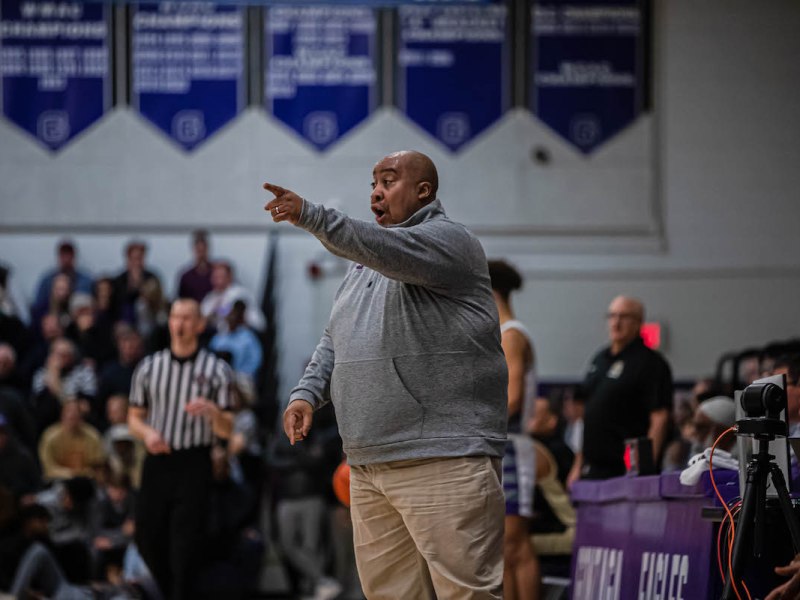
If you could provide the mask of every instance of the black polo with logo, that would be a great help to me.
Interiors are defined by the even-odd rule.
[[[585,478],[606,478],[624,474],[626,469],[624,462],[625,440],[648,435],[650,413],[661,408],[671,411],[672,401],[672,377],[670,367],[660,354],[646,347],[642,339],[638,337],[614,356],[608,347],[600,351],[593,359],[584,382],[584,386],[587,399],[584,416],[583,471]]]

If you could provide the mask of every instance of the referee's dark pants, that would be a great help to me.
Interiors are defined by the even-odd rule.
[[[144,463],[140,489],[136,505],[136,527],[135,540],[142,556],[165,597],[171,600],[178,600],[193,597],[192,591],[206,556],[206,534],[208,523],[208,497],[212,483],[210,447],[199,447],[160,455],[147,455]]]

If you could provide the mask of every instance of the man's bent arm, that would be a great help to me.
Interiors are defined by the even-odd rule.
[[[308,231],[318,238],[329,251],[336,255],[362,264],[392,279],[415,285],[444,288],[457,287],[472,281],[473,272],[486,261],[481,247],[462,225],[437,219],[408,227],[381,227],[375,224],[351,218],[336,210],[317,205],[305,200],[298,226]]]
[[[334,353],[333,344],[327,328],[326,328],[300,381],[290,394],[290,401],[301,399],[310,403],[316,411],[330,400],[330,382],[334,364]]]
[[[653,459],[657,461],[661,455],[666,437],[668,426],[669,414],[666,408],[662,408],[650,412],[650,422],[648,436],[652,441],[653,449]]]
[[[223,410],[217,407],[212,418],[212,428],[215,435],[221,438],[225,439],[229,438],[233,429],[233,423],[234,417],[233,413],[227,410]]]
[[[145,408],[130,406],[128,412],[128,427],[131,434],[135,437],[143,441],[144,441],[149,431],[154,430],[154,429],[146,423],[147,409]]]
[[[580,479],[583,465],[583,454],[584,453],[580,452],[575,453],[573,464],[568,475],[566,483],[568,489],[572,489],[571,488],[574,482]]]

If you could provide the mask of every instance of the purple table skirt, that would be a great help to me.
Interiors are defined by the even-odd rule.
[[[678,471],[659,475],[632,477],[625,476],[606,480],[591,481],[581,480],[574,484],[571,495],[575,503],[598,503],[620,501],[642,501],[666,499],[695,498],[708,498],[713,499],[712,505],[720,506],[713,489],[709,472],[703,473],[699,481],[694,485],[686,486],[680,483]],[[739,496],[738,472],[726,469],[714,469],[714,478],[723,497],[727,502]]]
[[[602,481],[579,481],[573,486],[572,497],[579,509],[572,569],[573,598],[579,600],[593,600],[597,598],[637,599],[642,598],[712,598],[717,582],[713,578],[716,524],[701,518],[703,507],[719,506],[708,473],[704,473],[696,485],[684,486],[679,482],[679,473],[666,473],[660,475],[636,477],[623,477]],[[738,472],[728,470],[714,469],[715,480],[726,502],[738,496]]]

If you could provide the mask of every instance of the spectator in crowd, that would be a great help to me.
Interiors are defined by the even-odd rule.
[[[0,311],[0,343],[8,344],[13,349],[15,358],[15,364],[19,364],[19,371],[23,388],[29,388],[31,369],[27,368],[27,364],[25,358],[32,355],[31,351],[34,346],[35,339],[33,337],[30,330],[20,319],[15,316],[7,315]]]
[[[105,446],[108,457],[108,463],[111,473],[115,475],[125,475],[129,480],[134,490],[138,490],[141,484],[142,469],[146,453],[143,443],[131,434],[126,424],[117,424],[110,427],[104,436]]]
[[[0,590],[12,592],[14,581],[21,564],[25,563],[25,556],[28,550],[35,544],[50,544],[49,533],[49,526],[51,519],[50,512],[42,505],[35,503],[20,506],[12,515],[9,524],[0,531]]]
[[[573,462],[574,455],[563,439],[563,423],[561,417],[561,403],[557,394],[547,398],[537,398],[534,413],[529,422],[529,431],[534,436],[536,452],[536,484],[533,503],[535,516],[530,523],[530,530],[540,561],[543,575],[569,577],[570,560],[575,534],[577,518],[566,488],[566,481]]]
[[[24,374],[17,364],[17,352],[11,344],[0,341],[0,389],[9,389],[23,397],[27,397],[30,391],[30,385]]]
[[[73,342],[65,338],[58,338],[52,343],[46,364],[35,373],[32,387],[33,401],[37,424],[40,431],[57,421],[61,412],[61,404],[69,398],[80,400],[83,414],[89,414],[97,391],[97,383],[95,374],[92,368],[80,362],[78,352]]]
[[[61,326],[58,316],[54,314],[47,314],[41,318],[40,325],[40,336],[35,338],[27,354],[21,362],[20,367],[25,377],[30,381],[37,370],[44,365],[51,351],[51,346],[54,340],[65,336],[65,328]]]
[[[0,572],[1,581],[9,581],[8,586],[0,582],[0,590],[7,590],[12,598],[52,598],[58,600],[94,600],[99,599],[120,600],[125,599],[148,600],[162,600],[150,579],[122,582],[117,584],[96,582],[89,585],[76,585],[71,583],[46,541],[32,539],[27,542],[25,551],[13,555],[13,561],[8,564],[10,576],[6,576],[6,568]],[[37,519],[43,519],[42,513],[47,514],[47,510],[42,507],[33,507],[37,513]],[[30,522],[32,517],[26,516],[26,522]],[[32,512],[25,508],[25,513]],[[26,530],[32,526],[25,525]]]
[[[104,276],[97,279],[93,288],[93,296],[95,300],[95,309],[97,322],[109,327],[113,330],[116,319],[114,313],[114,283],[112,277]]]
[[[653,456],[657,465],[666,439],[671,411],[673,388],[670,367],[660,354],[646,347],[639,333],[644,317],[644,305],[632,297],[618,296],[611,302],[606,317],[610,344],[598,352],[592,360],[583,385],[588,397],[585,409],[583,445],[570,475],[571,482],[580,476],[589,479],[604,479],[625,474],[624,452],[626,439],[647,436],[652,442]]]
[[[112,312],[115,320],[121,320],[136,325],[136,315],[135,306],[143,285],[146,281],[157,278],[156,274],[146,268],[145,263],[147,247],[143,241],[137,240],[130,240],[125,248],[126,268],[113,279]]]
[[[789,437],[800,437],[800,354],[784,355],[777,358],[774,365],[772,375],[785,375],[786,379],[787,414],[789,425]]]
[[[583,437],[585,402],[586,398],[583,390],[580,386],[576,386],[565,392],[562,411],[565,422],[564,435],[564,439],[566,443],[575,455],[581,452]]]
[[[0,485],[11,491],[16,498],[36,492],[40,486],[40,474],[38,466],[30,452],[18,442],[5,415],[0,412]]]
[[[208,566],[201,575],[196,597],[202,600],[214,600],[221,597],[244,600],[251,597],[257,583],[259,563],[264,549],[263,540],[252,518],[258,501],[252,489],[244,482],[236,480],[232,475],[226,450],[217,445],[212,449],[213,482],[209,496],[208,525],[209,547]]]
[[[735,412],[735,404],[732,398],[722,396],[718,396],[704,401],[699,404],[694,416],[694,433],[697,444],[696,448],[697,452],[701,452],[706,448],[710,448],[722,433],[734,425],[736,421]],[[736,435],[730,434],[721,440],[716,448],[728,451],[736,455]]]
[[[561,483],[565,484],[574,460],[574,453],[564,438],[565,423],[563,417],[562,399],[563,393],[554,392],[548,397],[537,397],[534,406],[534,410],[527,424],[527,431],[551,453],[557,466],[555,476]]]
[[[694,422],[694,416],[697,404],[691,397],[688,398],[678,398],[675,404],[673,412],[673,419],[675,426],[675,434],[672,440],[666,446],[662,463],[662,471],[668,472],[685,469],[692,455],[702,449],[697,447],[696,436]]]
[[[145,342],[146,347],[151,348],[156,344],[150,343],[151,339],[163,338],[167,328],[169,305],[163,293],[160,281],[154,278],[146,281],[142,284],[139,296],[135,303],[136,321],[136,327],[140,335]]]
[[[29,314],[22,299],[23,297],[15,286],[12,277],[12,266],[0,262],[0,315],[10,319],[15,319],[23,326],[28,326]],[[2,335],[4,329],[0,326],[0,340],[5,339]]]
[[[540,596],[541,580],[540,565],[529,536],[529,523],[533,513],[533,494],[536,470],[536,454],[532,439],[523,429],[533,413],[536,395],[535,354],[531,336],[526,327],[515,318],[510,299],[511,292],[521,288],[522,278],[516,269],[504,261],[491,260],[488,264],[493,294],[499,316],[502,346],[508,367],[508,439],[502,464],[505,499],[504,556],[504,597],[510,599],[534,599]]]
[[[308,201],[293,192],[266,182],[263,187],[276,196],[265,205],[274,222],[286,221],[314,235],[335,255],[354,261],[337,295],[328,325],[301,380],[292,392],[284,417],[284,431],[293,444],[309,435],[314,410],[333,400],[351,473],[351,503],[358,570],[367,597],[406,598],[456,597],[467,598],[501,598],[503,577],[502,540],[504,501],[499,466],[504,449],[507,420],[507,373],[485,255],[479,241],[462,226],[448,219],[437,196],[438,176],[431,158],[410,150],[389,155],[374,165],[370,203],[378,227]]]
[[[97,397],[99,406],[104,406],[111,396],[120,395],[127,398],[130,393],[132,376],[134,371],[144,354],[142,339],[138,332],[126,324],[120,324],[117,329],[116,336],[117,359],[108,363],[100,372]]]
[[[241,471],[243,477],[255,494],[256,498],[256,508],[258,508],[264,481],[264,462],[258,422],[255,414],[251,408],[255,400],[255,387],[252,379],[241,372],[235,375],[236,380],[232,396],[234,403],[234,416],[233,427],[228,445],[228,451],[231,460]]]
[[[209,257],[209,245],[208,232],[204,230],[195,230],[192,235],[192,246],[194,257],[194,263],[180,274],[177,297],[182,298],[191,298],[200,303],[212,289],[211,273],[212,267]]]
[[[716,396],[724,395],[723,391],[720,386],[713,377],[702,377],[697,379],[692,387],[690,394],[691,406],[693,412],[697,407],[703,401]]]
[[[76,259],[77,251],[74,243],[70,240],[65,239],[58,243],[56,257],[57,263],[55,267],[42,275],[38,284],[33,307],[46,312],[48,306],[51,302],[52,296],[51,291],[56,279],[60,274],[65,276],[68,289],[92,294],[93,279],[88,274],[77,269]]]
[[[253,294],[243,286],[234,282],[234,273],[233,266],[228,261],[216,261],[212,267],[212,284],[213,288],[202,301],[201,308],[202,314],[207,318],[209,325],[219,332],[227,331],[227,323],[225,319],[229,313],[234,303],[238,300],[242,300],[246,306],[245,321],[248,326],[256,330],[263,330],[266,321],[263,314],[256,304]]]
[[[273,485],[277,532],[282,556],[291,575],[294,591],[305,596],[310,595],[321,600],[333,597],[341,591],[341,585],[326,575],[324,569],[322,535],[327,513],[326,495],[329,484],[326,445],[327,435],[319,422],[317,427],[308,434],[303,444],[293,445],[286,436],[274,436],[270,450],[269,461],[274,478]]]
[[[85,362],[91,366],[95,371],[101,368],[116,355],[112,339],[112,329],[105,323],[97,323],[93,297],[89,294],[82,292],[75,292],[70,299],[70,324],[66,327],[65,335],[75,343],[79,353]]]
[[[231,356],[231,365],[235,372],[244,374],[254,380],[261,365],[263,352],[260,340],[246,324],[245,319],[247,309],[245,301],[236,300],[231,307],[229,312],[225,319],[227,326],[224,331],[216,333],[210,343],[210,349],[216,352],[228,352]]]
[[[112,473],[106,482],[100,486],[99,499],[94,508],[92,523],[92,539],[93,571],[96,578],[101,580],[105,579],[116,582],[120,580],[124,553],[128,545],[133,540],[135,495],[129,478],[124,474]]]
[[[754,352],[753,354],[739,357],[738,364],[737,383],[746,386],[765,374],[762,362],[762,357],[759,352]],[[767,372],[770,370],[767,368]]]
[[[78,402],[74,400],[67,400],[62,407],[60,422],[49,427],[42,435],[39,447],[39,455],[45,479],[66,479],[78,476],[92,476],[96,466],[102,463],[105,457],[101,436],[93,427],[84,422]]]
[[[76,476],[71,478],[58,481],[49,488],[36,495],[35,500],[43,505],[49,510],[52,517],[49,526],[49,537],[54,556],[63,569],[68,580],[80,583],[88,583],[91,576],[91,544],[93,528],[92,523],[96,510],[97,501],[96,484],[92,477]]]
[[[38,433],[30,406],[26,399],[28,394],[23,395],[19,388],[5,384],[6,381],[16,382],[14,375],[16,371],[15,361],[16,356],[13,348],[9,344],[0,343],[0,412],[4,415],[13,433],[28,450],[36,453],[36,440]]]
[[[31,319],[35,326],[40,323],[45,315],[55,315],[61,328],[66,330],[72,320],[69,311],[69,302],[73,292],[71,287],[72,283],[67,275],[59,273],[53,279],[50,289],[50,294],[44,304],[36,304],[31,307]],[[43,337],[44,333],[40,329],[33,332],[39,337]]]
[[[116,394],[109,397],[106,403],[106,420],[110,428],[116,425],[127,425],[128,408],[129,404],[127,396],[120,394]]]

